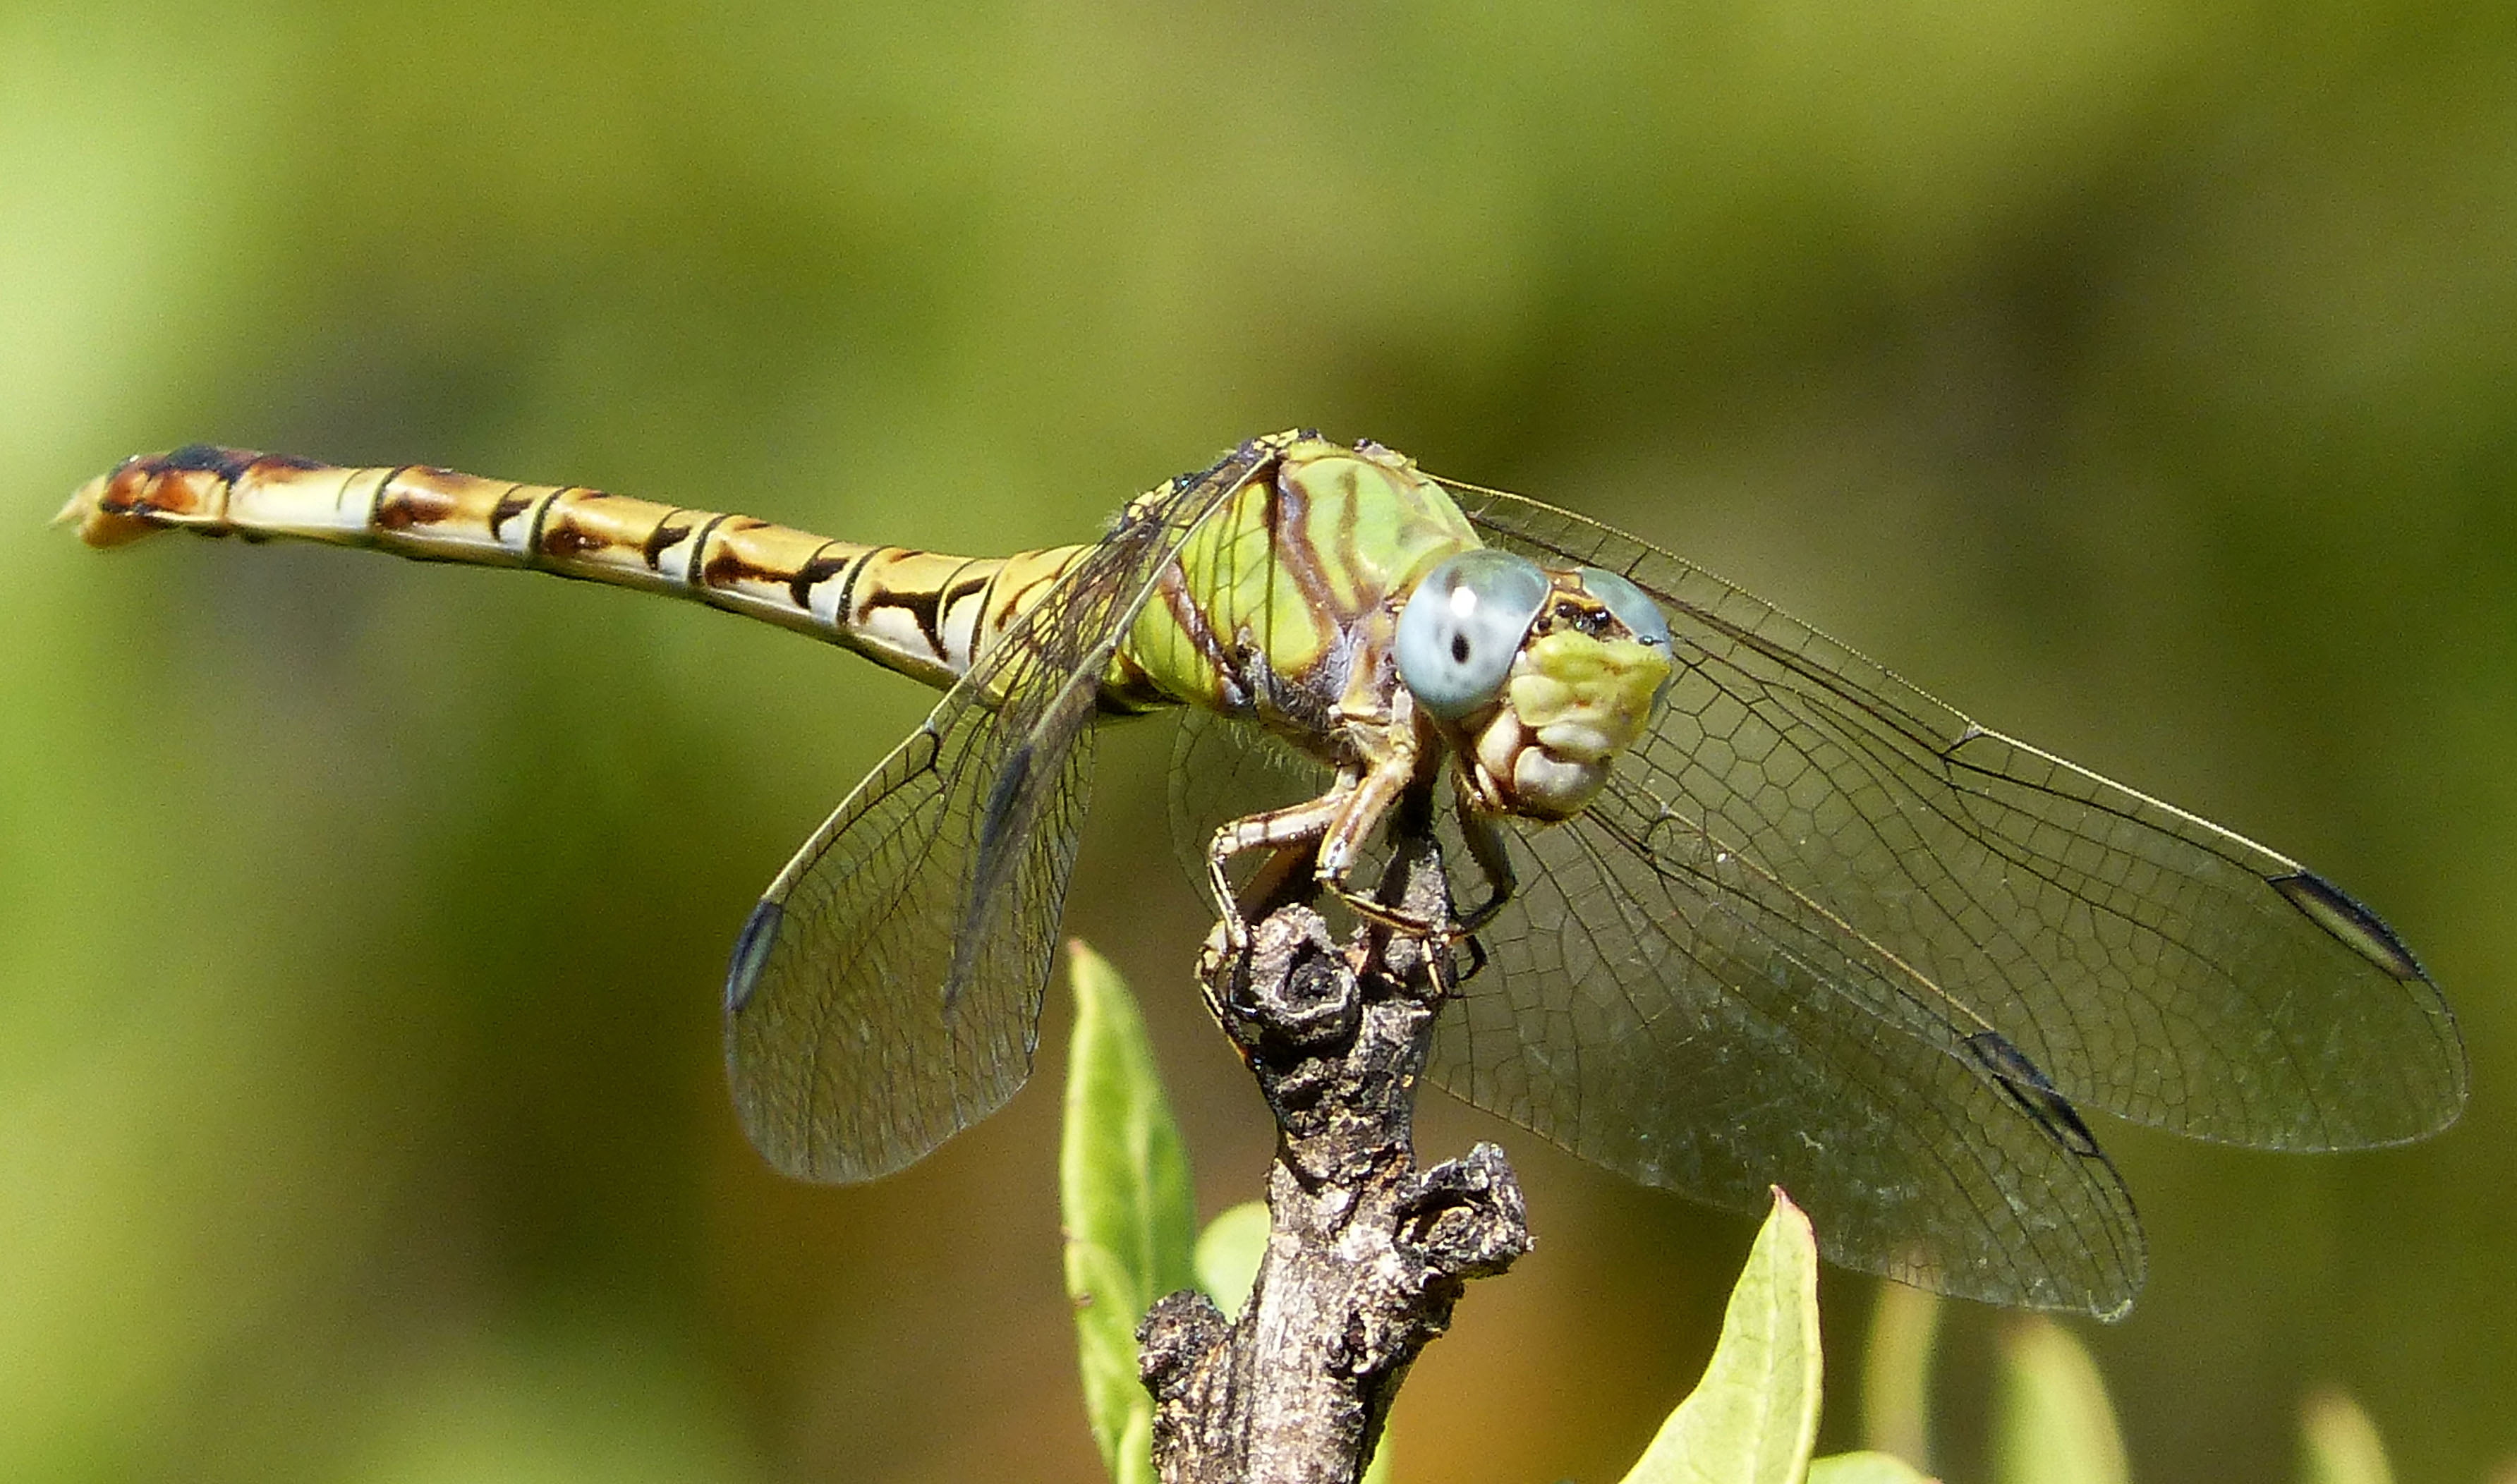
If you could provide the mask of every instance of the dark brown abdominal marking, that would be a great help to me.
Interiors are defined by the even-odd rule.
[[[937,607],[939,616],[950,613],[957,604],[970,595],[984,592],[994,574],[988,573],[977,577],[954,580],[942,590]],[[978,620],[973,623],[971,647],[974,653],[980,648],[985,638],[983,631],[985,616],[984,608]],[[939,653],[943,653],[940,633],[933,637]]]
[[[730,542],[722,542],[704,564],[701,579],[706,587],[722,590],[746,581],[776,581],[789,575],[782,571],[764,567],[747,560],[734,551]],[[742,524],[733,528],[737,530],[752,530],[766,529],[768,523],[743,518]]]
[[[944,651],[937,629],[938,608],[938,593],[929,591],[916,594],[886,594],[867,604],[866,612],[869,615],[876,608],[893,608],[908,614],[930,648],[940,657],[944,657]]]
[[[662,551],[678,544],[689,536],[693,528],[686,522],[679,522],[669,517],[658,525],[642,544],[642,556],[650,570],[660,570],[661,555]]]
[[[810,590],[845,570],[848,559],[827,557],[817,553],[800,567],[789,585],[790,598],[798,610],[810,609]],[[826,543],[824,550],[838,542]]]
[[[543,555],[563,560],[580,557],[606,549],[613,543],[578,527],[572,521],[564,520],[560,525],[545,531],[539,544]]]
[[[420,470],[398,471],[384,483],[371,516],[372,525],[383,530],[400,530],[437,525],[452,514],[457,501],[444,489],[415,482],[431,475],[445,475],[447,471]]]
[[[493,507],[489,520],[490,532],[493,539],[500,539],[503,526],[532,508],[533,499],[516,492],[528,488],[520,483],[510,487],[510,491],[499,499]]]

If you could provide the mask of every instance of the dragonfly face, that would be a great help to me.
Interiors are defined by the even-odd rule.
[[[1249,472],[1160,583],[1180,600],[1139,619],[1120,660],[1172,700],[1259,725],[1334,771],[1313,796],[1282,808],[1235,814],[1211,833],[1207,873],[1229,944],[1245,944],[1248,923],[1230,880],[1234,858],[1264,853],[1270,881],[1308,859],[1317,891],[1394,932],[1463,937],[1503,909],[1515,880],[1501,822],[1557,823],[1578,815],[1605,786],[1617,756],[1644,738],[1674,670],[1668,620],[1649,596],[1624,576],[1588,563],[1544,563],[1482,543],[1448,491],[1403,455],[1373,444],[1350,448],[1296,432],[1246,446]],[[1409,916],[1352,886],[1357,867],[1406,795],[1436,784],[1448,760],[1469,856],[1485,878],[1484,900],[1436,921]]]
[[[1394,644],[1398,672],[1418,704],[1432,716],[1457,751],[1466,792],[1475,809],[1546,822],[1568,819],[1600,793],[1615,757],[1642,738],[1674,674],[1667,619],[1644,593],[1617,574],[1588,566],[1551,572],[1514,553],[1481,547],[1448,560],[1429,573],[1403,608]]]

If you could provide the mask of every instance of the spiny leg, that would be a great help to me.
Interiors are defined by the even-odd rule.
[[[1272,849],[1277,855],[1260,872],[1262,878],[1277,870],[1293,847],[1326,839],[1358,789],[1355,775],[1344,771],[1329,791],[1309,801],[1230,821],[1217,829],[1207,852],[1211,888],[1219,911],[1227,949],[1237,954],[1249,946],[1249,926],[1226,869],[1231,858],[1255,849]],[[1325,880],[1325,867],[1317,873]]]
[[[1314,881],[1359,917],[1395,932],[1457,941],[1486,924],[1511,898],[1515,882],[1505,840],[1493,819],[1469,807],[1464,794],[1459,812],[1463,834],[1489,887],[1485,899],[1467,913],[1435,919],[1396,908],[1349,888],[1347,879],[1373,832],[1389,817],[1416,779],[1413,756],[1394,751],[1364,772],[1344,771],[1327,792],[1310,801],[1231,821],[1217,830],[1209,849],[1210,881],[1223,918],[1227,948],[1237,953],[1248,944],[1248,923],[1226,869],[1232,857],[1260,848],[1275,852],[1251,882],[1266,894],[1278,893],[1304,857],[1295,847],[1317,842],[1312,854]]]
[[[1394,830],[1431,836],[1431,815],[1424,780],[1401,779],[1393,794],[1369,811],[1370,775],[1320,847],[1319,883],[1362,917],[1393,931],[1457,943],[1485,926],[1515,894],[1517,883],[1505,837],[1495,816],[1476,808],[1463,776],[1453,772],[1457,815],[1463,838],[1486,884],[1485,898],[1464,913],[1446,907],[1438,918],[1391,906],[1380,896],[1366,896],[1347,889],[1346,880],[1364,839],[1395,811]],[[1352,830],[1350,839],[1341,842],[1341,828]],[[1336,851],[1342,842],[1349,846],[1341,857]],[[1450,898],[1445,871],[1446,901]]]
[[[1316,881],[1359,917],[1392,931],[1420,937],[1454,937],[1458,931],[1450,922],[1420,914],[1349,889],[1346,882],[1371,836],[1402,802],[1417,780],[1420,754],[1415,747],[1385,744],[1365,767],[1322,838],[1316,866]]]
[[[1486,878],[1488,894],[1485,900],[1459,917],[1455,935],[1464,937],[1472,934],[1492,920],[1516,892],[1517,882],[1503,830],[1495,816],[1476,807],[1465,776],[1455,769],[1453,773],[1455,804],[1460,827],[1471,855]]]

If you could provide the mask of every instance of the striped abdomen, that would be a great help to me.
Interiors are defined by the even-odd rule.
[[[82,487],[63,512],[90,545],[112,547],[163,528],[372,547],[409,557],[519,568],[683,596],[831,640],[890,668],[938,686],[949,684],[1088,548],[1070,545],[983,560],[837,541],[746,517],[661,505],[583,488],[520,485],[420,466],[343,468],[243,450],[193,445],[169,453],[136,457]]]

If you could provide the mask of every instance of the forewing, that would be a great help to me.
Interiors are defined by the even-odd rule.
[[[736,1104],[752,1142],[784,1172],[826,1182],[865,1180],[905,1166],[1003,1104],[1026,1078],[1088,794],[1091,717],[1112,652],[1187,533],[1249,471],[1232,462],[1174,484],[1166,499],[1140,503],[993,648],[813,836],[764,896],[737,946],[727,989],[727,1052]]]
[[[1907,999],[1950,1026],[1988,1029],[2016,1046],[2070,1100],[2191,1136],[2288,1149],[2364,1147],[2413,1139],[2453,1122],[2466,1097],[2462,1046],[2443,998],[2399,939],[2368,910],[2296,864],[2231,832],[1976,724],[1851,650],[1668,553],[1570,513],[1500,492],[1453,485],[1464,509],[1491,541],[1546,559],[1620,571],[1660,602],[1672,625],[1677,672],[1653,732],[1615,764],[1623,790],[1740,856],[1780,891],[1765,908],[1813,932],[1836,932],[1898,968],[1879,992],[1853,996],[1892,1023]],[[1617,1117],[1583,1083],[1584,1124]],[[1566,969],[1539,971],[1581,986]]]

